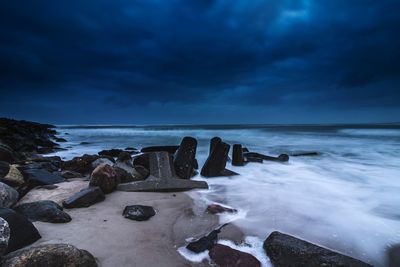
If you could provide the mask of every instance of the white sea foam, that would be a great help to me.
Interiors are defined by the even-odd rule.
[[[385,250],[390,244],[400,243],[400,129],[355,129],[327,130],[299,129],[293,130],[281,129],[229,129],[225,130],[209,129],[175,129],[163,130],[139,128],[131,129],[81,129],[60,129],[71,134],[63,136],[70,141],[62,145],[71,149],[57,153],[66,158],[85,153],[95,153],[102,149],[117,147],[122,148],[129,146],[139,147],[162,144],[170,145],[179,143],[181,138],[188,135],[196,137],[199,143],[197,156],[200,166],[205,162],[208,153],[209,139],[214,136],[221,136],[228,144],[241,143],[252,151],[273,155],[302,151],[320,151],[322,156],[312,157],[291,157],[288,163],[263,162],[263,164],[251,163],[243,167],[233,167],[228,164],[228,168],[241,174],[240,176],[205,179],[199,176],[194,179],[203,179],[209,183],[210,190],[194,191],[190,193],[200,206],[215,202],[240,210],[237,214],[220,215],[221,223],[230,221],[242,228],[247,235],[263,240],[273,231],[277,230],[291,234],[371,263],[377,266],[384,265]],[[92,142],[88,145],[80,146],[81,141]],[[264,255],[260,248],[255,254]],[[204,206],[199,208],[199,212],[204,211]]]

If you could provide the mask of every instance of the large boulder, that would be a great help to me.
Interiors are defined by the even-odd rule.
[[[14,210],[19,213],[27,217],[31,221],[38,221],[54,223],[66,223],[71,221],[71,217],[67,213],[63,211],[63,208],[56,203],[52,201],[48,200],[44,200],[35,202],[22,204],[15,207]]]
[[[112,192],[118,184],[117,175],[113,167],[107,164],[101,164],[95,169],[92,172],[89,185],[92,186],[96,186],[100,187],[103,192],[107,194]]]
[[[18,192],[13,188],[5,184],[0,182],[0,208],[6,207],[6,208],[14,206],[17,203],[19,196]]]
[[[176,174],[179,178],[186,179],[190,179],[193,175],[196,159],[195,160],[197,145],[197,139],[190,137],[184,137],[182,140],[180,145],[176,153],[174,160],[174,165]]]
[[[301,239],[276,231],[271,233],[265,241],[263,246],[266,253],[275,267],[284,267],[288,266],[297,267],[306,266],[310,267],[331,266],[366,267],[372,266],[361,261],[316,245]]]
[[[5,256],[2,260],[2,266],[5,267],[67,267],[96,267],[98,266],[93,256],[88,251],[79,249],[69,244],[47,244],[16,251]]]
[[[119,184],[116,188],[121,191],[138,192],[170,192],[183,191],[190,190],[196,188],[203,189],[207,189],[208,187],[207,183],[203,181],[196,181],[181,179],[177,177],[175,173],[171,154],[167,152],[156,152],[147,154],[149,158],[150,172],[150,176],[146,180],[142,181],[138,181],[129,183]]]
[[[123,212],[123,216],[126,218],[133,220],[140,221],[144,221],[149,219],[153,216],[155,215],[155,211],[153,207],[149,206],[139,205],[132,205],[130,206],[126,206]]]
[[[20,171],[15,164],[13,164],[9,166],[9,170],[8,172],[1,180],[5,183],[11,186],[20,186],[25,183],[25,181],[24,177]]]
[[[248,253],[240,251],[224,245],[216,244],[210,249],[209,254],[210,258],[220,267],[260,267],[261,265],[260,261],[252,255]]]
[[[63,201],[63,207],[68,208],[66,209],[77,208],[83,208],[88,207],[94,204],[105,200],[105,196],[102,190],[98,187],[89,187],[71,196],[67,199]]]
[[[206,177],[210,177],[227,176],[237,175],[237,173],[226,169],[226,164],[228,157],[228,153],[231,146],[221,141],[217,142],[219,140],[215,138],[215,139],[210,142],[210,149],[213,148],[203,167],[201,171],[201,175]]]
[[[33,243],[42,237],[40,236],[38,231],[30,221],[24,216],[10,209],[6,208],[0,208],[0,217],[7,221],[10,229],[10,238],[8,244],[7,252],[11,252],[17,250]]]
[[[6,176],[9,171],[10,167],[10,164],[4,161],[0,161],[0,179],[1,179]]]
[[[10,229],[7,221],[2,218],[0,218],[0,258],[6,253],[10,236]]]

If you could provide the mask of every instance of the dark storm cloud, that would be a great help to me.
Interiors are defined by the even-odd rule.
[[[242,111],[237,120],[243,123],[256,111],[268,113],[270,109],[306,109],[310,106],[334,112],[339,109],[393,108],[398,115],[400,103],[400,51],[398,1],[346,0],[315,1],[309,0],[270,0],[260,1],[200,0],[190,1],[186,0],[84,1],[5,1],[0,9],[0,86],[2,93],[0,110],[4,115],[48,119],[58,122],[74,122],[78,116],[85,122],[97,122],[98,118],[84,113],[88,111],[101,112],[109,121],[135,122],[133,118],[121,119],[123,112],[141,112],[142,121],[155,122],[189,121],[182,113],[189,113],[202,121],[214,121],[208,111],[222,112],[233,107]],[[160,119],[158,114],[166,108],[168,119]],[[298,120],[308,115],[297,112]]]

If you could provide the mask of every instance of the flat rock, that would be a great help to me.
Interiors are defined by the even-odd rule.
[[[59,175],[54,174],[47,171],[48,170],[40,169],[27,169],[23,171],[26,176],[28,181],[35,184],[40,185],[46,185],[60,183],[65,181],[64,178]]]
[[[260,261],[252,255],[232,248],[231,247],[219,244],[216,244],[210,249],[209,254],[210,258],[220,267],[260,267],[261,265]]]
[[[2,257],[7,250],[9,240],[10,236],[10,229],[7,221],[0,217],[0,258]]]
[[[263,246],[266,253],[275,267],[288,267],[286,266],[299,267],[303,266],[312,267],[328,266],[355,267],[370,267],[371,265],[345,255],[330,250],[292,236],[275,231],[265,240]]]
[[[88,181],[80,180],[74,180],[74,181],[59,183],[55,189],[49,190],[42,187],[37,187],[29,191],[25,196],[21,198],[17,204],[20,205],[20,204],[34,202],[42,200],[51,200],[55,202],[59,205],[62,205],[62,201],[67,198],[76,193],[88,187]]]
[[[88,251],[79,249],[69,244],[47,244],[16,251],[5,256],[2,260],[2,267],[64,267],[68,266],[72,267],[76,267],[80,266],[85,267],[96,267],[98,266],[93,256]]]
[[[96,186],[100,187],[103,192],[107,194],[107,193],[111,193],[115,188],[118,183],[117,176],[117,174],[111,165],[105,164],[101,164],[94,169],[91,175],[89,185],[92,186]]]
[[[71,196],[63,202],[63,207],[70,209],[73,208],[83,208],[88,207],[99,202],[104,201],[105,197],[103,192],[102,191],[99,187],[89,187]]]
[[[18,192],[13,188],[9,186],[6,184],[0,182],[0,208],[6,207],[6,208],[14,206],[17,203],[19,196]]]
[[[204,189],[208,189],[207,183],[203,181],[196,181],[180,179],[175,175],[174,168],[172,163],[172,159],[171,155],[167,152],[156,152],[152,153],[149,153],[150,176],[146,180],[142,181],[120,184],[117,186],[117,190],[123,191],[140,192],[170,192],[183,191],[190,190],[196,188]]]
[[[19,213],[27,217],[31,221],[38,221],[54,223],[66,223],[71,221],[71,217],[67,213],[63,211],[63,208],[56,203],[52,201],[48,200],[44,200],[35,202],[22,204],[15,207],[14,210]]]
[[[139,205],[132,205],[130,206],[126,206],[123,212],[123,216],[126,218],[133,220],[140,221],[144,221],[149,219],[153,216],[155,215],[155,211],[153,207],[149,206]]]
[[[31,222],[24,216],[10,209],[6,208],[0,208],[0,217],[7,221],[10,229],[10,238],[8,244],[7,252],[11,252],[17,250],[33,243],[41,238],[40,234]]]

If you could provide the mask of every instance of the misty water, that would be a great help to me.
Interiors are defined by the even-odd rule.
[[[389,245],[400,243],[400,126],[356,126],[161,126],[157,127],[123,126],[59,126],[58,131],[69,141],[62,145],[69,150],[56,153],[66,159],[86,153],[96,153],[103,149],[133,147],[139,148],[151,145],[171,145],[178,144],[183,136],[192,136],[198,139],[197,159],[201,168],[208,154],[209,139],[217,135],[230,144],[240,143],[251,151],[272,155],[310,151],[318,151],[322,155],[313,157],[291,157],[288,163],[264,162],[263,164],[251,163],[243,167],[233,167],[228,163],[227,168],[239,173],[239,176],[204,179],[198,175],[193,179],[206,180],[211,189],[191,192],[199,211],[210,203],[220,203],[238,209],[238,214],[221,216],[221,221],[231,221],[242,229],[248,237],[248,242],[253,245],[253,251],[265,266],[269,265],[260,245],[271,232],[276,230],[287,233],[365,261],[377,266],[383,266],[385,262],[385,251]],[[80,145],[81,142],[90,142],[86,145]]]

